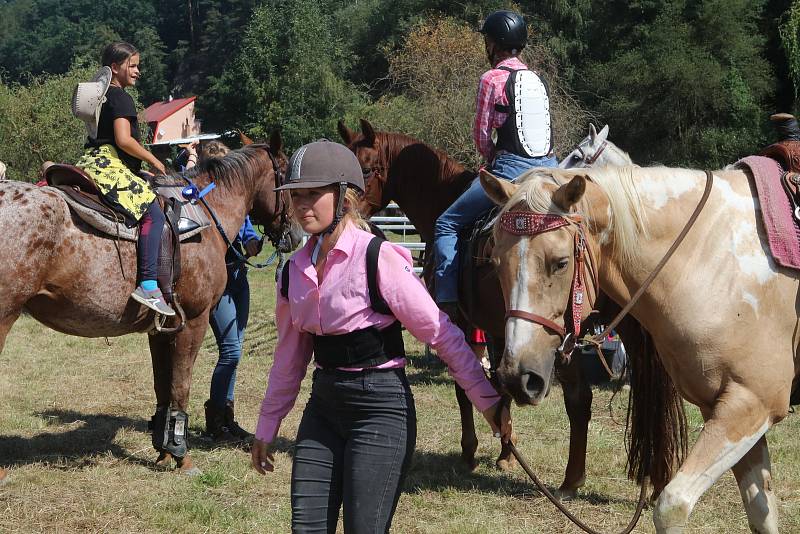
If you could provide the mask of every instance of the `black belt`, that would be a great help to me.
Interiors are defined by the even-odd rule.
[[[323,368],[356,367],[374,367],[387,362],[394,358],[405,356],[402,339],[400,323],[396,321],[381,332],[375,326],[339,335],[313,335],[314,356],[316,363]]]

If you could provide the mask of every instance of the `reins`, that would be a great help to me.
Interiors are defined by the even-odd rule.
[[[226,245],[226,249],[231,250],[240,262],[256,269],[262,269],[271,265],[281,257],[281,249],[289,233],[288,203],[283,196],[284,191],[276,191],[276,207],[281,204],[279,230],[274,234],[267,232],[261,237],[261,244],[267,236],[276,249],[265,262],[255,264],[250,262],[233,244],[221,224],[213,208],[209,205],[204,196],[199,197],[199,200],[208,211],[217,229]],[[283,176],[275,157],[269,149],[265,147],[266,152],[270,159],[274,174],[276,187],[283,185]],[[181,175],[187,182],[191,183],[185,176]]]
[[[713,172],[706,170],[706,185],[702,197],[686,224],[665,255],[636,292],[628,303],[616,316],[602,333],[584,340],[589,343],[596,343],[603,340],[619,323],[629,312],[653,281],[666,264],[683,241],[688,233],[691,229],[705,206],[710,195],[713,185]]]
[[[572,289],[573,319],[581,313],[575,310],[576,294],[581,294],[577,301],[582,304],[583,288],[580,283],[583,252],[578,246],[585,245],[582,229],[582,220],[573,215],[569,219],[559,215],[542,215],[529,212],[508,212],[503,215],[512,215],[503,223],[502,216],[500,222],[504,230],[519,235],[533,235],[569,225],[577,225],[575,241],[575,251],[576,263]],[[675,252],[693,226],[706,204],[713,186],[713,173],[706,170],[706,185],[701,199],[682,230],[654,269],[626,305],[602,333],[591,337],[586,337],[579,343],[575,343],[571,349],[593,345],[599,350],[599,345],[629,312],[641,297]],[[587,525],[569,511],[541,482],[510,439],[506,445],[536,486],[566,517],[582,530],[590,534],[602,534]],[[562,339],[560,350],[565,350],[565,346],[570,336],[577,335],[577,327],[573,326],[573,332],[569,332],[554,322],[535,314],[518,310],[509,310],[506,317],[517,317],[539,324],[556,332]],[[639,521],[646,499],[646,494],[650,476],[646,476],[642,482],[636,511],[625,529],[619,534],[629,534]],[[600,285],[595,285],[595,294]],[[594,262],[590,254],[590,264]]]

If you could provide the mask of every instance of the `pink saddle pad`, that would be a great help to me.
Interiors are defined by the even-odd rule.
[[[770,250],[776,263],[784,267],[800,270],[800,227],[794,216],[791,203],[783,186],[781,180],[784,170],[779,163],[770,158],[759,156],[749,156],[740,160],[736,165],[740,167],[746,166],[751,171],[757,191],[761,210],[761,217],[768,239]]]

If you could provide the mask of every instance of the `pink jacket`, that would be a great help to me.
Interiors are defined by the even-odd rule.
[[[394,322],[394,317],[377,313],[371,309],[366,278],[366,247],[373,236],[349,223],[328,255],[322,285],[318,285],[317,274],[309,256],[315,243],[314,237],[283,267],[291,269],[288,300],[277,289],[276,315],[278,341],[256,432],[257,439],[269,442],[277,435],[282,420],[294,405],[313,352],[313,334],[341,334],[373,326],[382,329]],[[478,361],[465,341],[463,332],[451,323],[446,315],[440,311],[412,269],[412,258],[407,249],[384,241],[379,257],[377,282],[381,295],[395,315],[412,335],[431,346],[448,366],[450,373],[472,402],[481,412],[498,401],[500,397],[486,378]],[[380,367],[401,367],[405,365],[405,358],[396,358]]]

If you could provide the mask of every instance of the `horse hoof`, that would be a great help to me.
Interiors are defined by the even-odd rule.
[[[201,475],[202,471],[194,465],[192,459],[188,456],[182,458],[176,458],[177,467],[181,474],[192,477],[194,476]]]
[[[195,466],[193,466],[186,468],[180,468],[179,470],[181,474],[189,477],[193,477],[198,476],[203,474],[202,470]]]
[[[474,455],[468,456],[462,454],[462,460],[466,465],[468,470],[471,472],[476,470],[479,462],[475,459]]]
[[[162,468],[171,468],[172,464],[173,458],[172,454],[165,452],[161,452],[158,457],[155,463],[156,466]]]
[[[567,502],[571,501],[577,497],[577,490],[573,489],[556,489],[553,493],[556,498],[562,502]]]
[[[506,459],[504,458],[500,459],[500,458],[496,460],[495,464],[498,470],[505,472],[510,471],[514,467],[514,463],[513,459]]]

